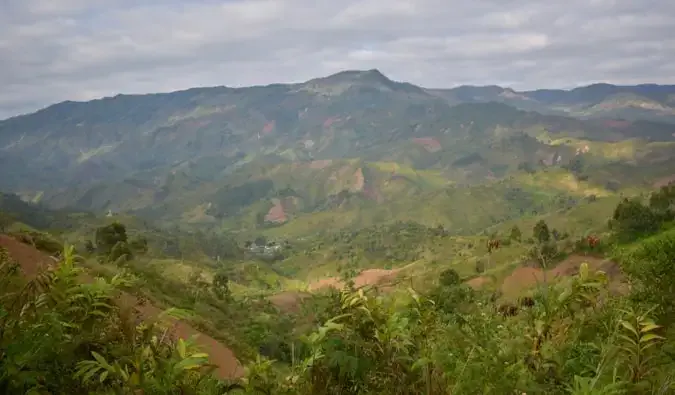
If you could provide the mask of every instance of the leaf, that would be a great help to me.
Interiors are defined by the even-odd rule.
[[[177,350],[180,357],[182,359],[186,357],[186,345],[185,341],[181,338],[179,338],[177,344]]]
[[[589,273],[589,266],[587,262],[585,262],[580,265],[579,274],[579,276],[580,280],[585,281],[588,279]]]
[[[638,333],[638,332],[633,325],[628,322],[624,320],[621,320],[620,323],[623,327],[630,331],[637,337],[639,336]]]
[[[572,292],[573,291],[569,288],[567,288],[563,290],[563,291],[558,297],[558,301],[559,303],[563,303],[571,296]]]
[[[665,338],[659,335],[651,333],[652,334],[647,334],[641,337],[640,339],[640,343],[644,343],[655,340],[660,340],[665,339]]]
[[[108,370],[113,370],[113,368],[101,355],[94,351],[91,352],[92,356],[96,359],[96,361]]]
[[[661,326],[651,322],[648,323],[643,325],[643,326],[640,331],[642,333],[649,332],[656,329],[661,328]]]

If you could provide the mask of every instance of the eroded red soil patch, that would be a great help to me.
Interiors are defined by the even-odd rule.
[[[244,373],[243,368],[233,352],[223,344],[209,336],[195,329],[183,321],[174,322],[173,335],[180,338],[187,339],[196,335],[196,343],[203,351],[208,353],[210,361],[219,368],[215,371],[218,376],[225,379],[242,377]],[[27,277],[31,278],[38,274],[40,270],[57,263],[46,254],[32,247],[5,235],[0,235],[0,246],[4,247],[20,267]],[[138,297],[122,291],[116,303],[121,307],[127,307],[132,306],[142,320],[152,320],[163,311],[149,303],[139,303]],[[86,274],[81,276],[82,282],[93,282],[94,278]]]
[[[487,277],[482,276],[480,277],[476,277],[470,280],[466,281],[467,285],[474,289],[479,289],[491,283],[492,281],[491,279]]]
[[[435,152],[439,151],[442,147],[439,141],[433,138],[429,137],[423,137],[419,138],[413,138],[412,141],[420,145],[426,150],[429,152]]]
[[[280,310],[285,312],[289,312],[296,313],[300,311],[300,307],[302,302],[305,298],[309,296],[308,294],[295,291],[286,291],[269,297],[269,301],[274,305]]]
[[[632,123],[628,121],[622,120],[606,120],[604,123],[605,126],[612,128],[626,128],[632,125]]]
[[[364,187],[365,183],[365,180],[362,168],[358,168],[355,172],[354,175],[355,181],[353,186],[353,190],[356,191],[362,191]]]
[[[622,275],[619,266],[614,262],[596,257],[579,255],[573,255],[561,262],[555,267],[546,272],[548,282],[554,281],[558,278],[572,276],[578,274],[580,265],[585,262],[589,264],[590,269],[595,270],[601,270],[606,273],[610,281],[609,288],[614,291],[619,292],[626,287],[621,286]],[[519,267],[510,274],[503,282],[500,289],[504,296],[516,296],[526,290],[534,287],[544,281],[544,270],[534,267]]]
[[[326,128],[330,127],[333,124],[341,120],[339,117],[329,117],[331,118],[327,118],[323,123],[323,127]]]
[[[368,269],[363,271],[353,279],[355,288],[360,288],[369,285],[378,285],[387,283],[393,281],[397,276],[402,268],[396,269]],[[325,288],[330,287],[338,289],[342,289],[345,285],[343,281],[336,277],[329,277],[314,282],[309,285],[309,290],[314,291]]]
[[[273,203],[274,205],[268,212],[265,216],[265,221],[276,223],[285,223],[288,219],[286,214],[282,203],[280,199],[274,199]]]
[[[263,134],[267,134],[271,133],[274,129],[276,124],[275,121],[270,121],[266,123],[263,128],[262,131]]]
[[[652,184],[656,188],[660,188],[664,186],[670,185],[671,183],[675,183],[675,174],[669,176],[661,178]]]

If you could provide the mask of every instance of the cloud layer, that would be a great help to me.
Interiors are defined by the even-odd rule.
[[[429,87],[450,87],[462,84],[498,84],[520,89],[575,86],[600,81],[623,84],[648,82],[675,83],[675,2],[671,0],[570,0],[554,2],[531,0],[286,0],[7,0],[0,3],[0,118],[29,111],[63,100],[85,100],[122,93],[146,93],[216,85],[236,86],[301,81],[343,70],[377,68],[390,77]]]

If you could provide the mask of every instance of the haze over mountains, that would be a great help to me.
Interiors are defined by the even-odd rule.
[[[399,219],[456,222],[459,229],[476,229],[532,209],[547,209],[590,194],[600,195],[672,174],[675,136],[675,85],[620,86],[597,84],[566,91],[545,89],[523,92],[497,86],[430,89],[391,80],[377,70],[351,70],[297,84],[280,84],[242,88],[198,88],[164,94],[120,95],[87,102],[62,102],[31,114],[0,121],[0,188],[55,208],[71,207],[99,212],[128,211],[154,219],[247,229],[305,222],[301,232],[315,228],[317,222],[341,220],[345,227]],[[471,214],[455,207],[461,200],[491,202],[475,208],[481,215],[457,220]],[[642,178],[633,175],[646,165],[651,170]],[[416,203],[420,198],[430,202],[425,212]]]

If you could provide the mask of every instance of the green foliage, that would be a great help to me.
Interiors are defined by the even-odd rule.
[[[457,285],[462,281],[458,273],[453,269],[447,269],[440,273],[440,284],[445,287],[449,287]]]
[[[120,245],[117,243],[127,243],[127,237],[126,226],[118,222],[113,222],[111,224],[97,228],[95,232],[95,243],[100,254],[106,255],[110,254],[114,247]]]
[[[229,283],[229,277],[226,271],[220,270],[215,274],[213,279],[212,286],[214,292],[219,299],[224,299],[230,296]]]
[[[520,229],[517,225],[514,225],[511,229],[509,236],[510,239],[516,241],[520,242],[522,238],[522,233]]]
[[[610,226],[619,240],[624,241],[629,241],[656,232],[660,226],[660,221],[658,216],[649,207],[644,205],[640,200],[636,198],[630,199],[626,198],[615,209]]]
[[[544,220],[540,220],[540,221],[536,223],[533,229],[533,235],[536,240],[540,243],[545,243],[551,240],[551,235],[548,226]]]
[[[162,323],[136,326],[127,312],[117,307],[114,301],[117,287],[131,285],[125,278],[116,276],[109,282],[100,278],[90,284],[80,284],[77,280],[80,271],[72,246],[63,251],[63,260],[55,270],[44,271],[21,287],[23,280],[15,275],[10,279],[11,288],[3,287],[0,324],[0,387],[3,393],[47,393],[134,394],[138,391],[156,394],[201,393],[214,385],[211,379],[198,373],[208,366],[205,354],[195,353],[181,340],[174,344],[165,336],[156,336],[156,329],[166,331]],[[2,280],[7,281],[6,261],[3,257],[0,267],[3,272]]]
[[[11,215],[1,210],[0,211],[0,233],[6,233],[10,225],[14,222],[14,220]]]
[[[660,319],[675,320],[675,307],[672,302],[675,298],[675,263],[675,230],[670,230],[645,239],[630,249],[622,253],[621,257],[623,269],[631,279],[633,290],[633,298],[644,307],[657,306],[655,312]]]

